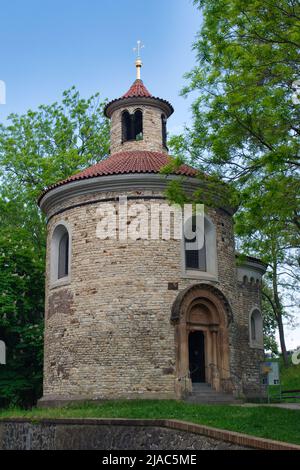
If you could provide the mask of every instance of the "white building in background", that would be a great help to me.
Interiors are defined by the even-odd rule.
[[[6,346],[4,341],[0,340],[0,364],[1,364],[5,365],[6,363]]]

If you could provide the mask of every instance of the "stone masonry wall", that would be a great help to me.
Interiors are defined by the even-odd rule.
[[[128,425],[114,424],[113,419],[110,424],[87,424],[78,420],[77,424],[62,423],[58,420],[52,420],[48,422],[42,423],[20,422],[0,422],[0,450],[139,450],[214,450],[247,450],[249,447],[194,433],[165,428],[158,425]]]
[[[98,219],[96,212],[100,202],[68,209],[71,205],[120,195],[100,192],[92,195],[81,196],[57,206],[55,210],[67,209],[61,214],[51,216],[48,226],[46,289],[44,398],[92,398],[96,399],[125,397],[129,398],[138,397],[175,398],[175,354],[174,327],[170,322],[171,307],[180,290],[197,283],[202,280],[183,278],[181,268],[181,242],[177,240],[101,240],[95,236]],[[246,341],[248,318],[244,313],[248,308],[247,299],[237,294],[237,288],[232,218],[222,210],[208,209],[208,213],[215,225],[217,235],[218,281],[216,285],[226,296],[232,307],[234,318],[229,330],[230,344],[231,370],[235,376],[244,374],[243,363],[247,360],[254,364],[257,359],[256,351],[250,350]],[[50,242],[54,228],[61,221],[66,222],[71,228],[72,248],[70,282],[59,287],[52,287],[50,283]],[[125,194],[137,197],[152,196],[153,200],[128,201],[128,207],[137,202],[141,202],[148,207],[153,202],[163,202],[155,198],[163,193],[133,191]],[[178,283],[178,290],[168,290],[168,283]],[[245,375],[245,384],[252,381],[251,371]],[[257,302],[257,291],[249,301]],[[240,390],[236,379],[238,393]]]
[[[0,419],[0,450],[105,450],[104,458],[109,456],[109,451],[114,450],[184,450],[244,450],[248,449],[271,450],[299,450],[300,446],[286,442],[272,440],[231,431],[188,422],[170,419],[149,419],[61,418],[41,418],[37,419],[15,418]],[[197,456],[197,463],[200,463],[201,455]],[[123,458],[122,463],[126,463]],[[166,463],[170,462],[170,458]]]
[[[239,282],[237,287],[239,302],[239,316],[240,318],[239,327],[235,332],[233,339],[237,349],[238,347],[239,356],[236,362],[237,366],[236,373],[242,378],[241,385],[241,393],[250,398],[255,398],[264,396],[266,392],[265,387],[262,383],[261,368],[261,364],[264,359],[264,349],[255,348],[250,345],[249,326],[249,315],[253,308],[257,308],[261,311],[261,288],[260,284],[243,283]]]
[[[142,106],[128,106],[128,107],[116,110],[112,115],[111,120],[111,147],[110,152],[111,154],[122,151],[131,151],[144,150],[160,152],[167,152],[167,150],[162,143],[162,126],[161,119],[162,111],[157,107],[141,105]],[[129,141],[122,143],[122,120],[121,115],[126,109],[130,114],[139,108],[143,114],[143,140],[139,141]]]

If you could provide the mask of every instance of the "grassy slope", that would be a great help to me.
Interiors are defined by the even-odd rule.
[[[298,365],[292,365],[292,364],[287,368],[281,367],[280,374],[281,372],[281,380],[282,388],[285,389],[299,389],[300,391],[300,364]]]
[[[300,411],[265,407],[214,406],[204,405],[193,405],[177,401],[164,401],[138,400],[136,401],[107,401],[100,405],[94,405],[88,404],[62,408],[40,409],[25,410],[17,409],[0,410],[0,418],[13,417],[26,417],[30,419],[41,418],[71,417],[78,418],[112,418],[116,417],[123,418],[173,418],[198,423],[272,439],[300,444]],[[300,389],[300,365],[291,365],[286,369],[281,365],[281,381],[283,389]]]
[[[140,418],[173,418],[198,423],[272,439],[300,444],[300,411],[266,407],[215,406],[203,405],[193,405],[178,401],[164,400],[160,401],[146,400],[135,401],[109,401],[99,405],[84,405],[52,409],[35,409],[28,411],[18,409],[0,410],[0,418],[11,417],[26,417],[34,419],[45,417],[51,418],[60,417],[72,417],[76,418],[87,417],[95,418],[99,417]]]
[[[287,368],[283,366],[282,360],[280,360],[280,378],[282,390],[300,390],[300,365],[293,365],[290,360],[290,364]],[[270,386],[270,397],[278,396],[279,391],[278,386]],[[300,403],[300,398],[298,399],[284,399],[283,401],[284,403],[293,402]],[[271,400],[279,402],[277,398]],[[299,391],[298,394],[299,396]]]

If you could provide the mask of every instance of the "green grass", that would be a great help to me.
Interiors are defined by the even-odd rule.
[[[285,389],[296,389],[300,390],[300,364],[296,365],[290,364],[288,368],[284,368],[283,366],[280,367],[280,371],[282,388]]]
[[[108,401],[98,405],[86,404],[61,408],[39,409],[35,408],[31,410],[12,409],[0,410],[0,418],[26,417],[35,421],[40,418],[141,418],[152,419],[157,418],[182,420],[211,426],[266,438],[300,444],[300,411],[261,406],[257,407],[226,406],[194,405],[178,401],[166,400],[138,400],[134,401]]]

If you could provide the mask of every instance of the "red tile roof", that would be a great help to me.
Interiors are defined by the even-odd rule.
[[[142,80],[140,79],[136,79],[130,88],[122,97],[122,98],[139,97],[152,97],[151,93],[150,93],[144,85]]]
[[[172,114],[174,110],[171,104],[167,101],[158,97],[153,96],[148,90],[143,83],[142,79],[136,79],[128,91],[122,96],[111,101],[107,103],[104,109],[104,115],[110,118],[112,110],[116,108],[114,107],[119,104],[126,106],[127,104],[126,100],[138,99],[140,98],[144,100],[146,99],[153,102],[157,102],[157,105],[163,106],[168,118]]]
[[[147,151],[128,151],[113,154],[108,158],[62,181],[56,183],[47,188],[40,196],[39,200],[50,190],[56,187],[75,181],[102,176],[122,174],[139,173],[159,173],[161,168],[175,160],[166,153]],[[188,176],[192,177],[197,175],[198,171],[190,166],[184,164],[170,172],[173,174]]]

